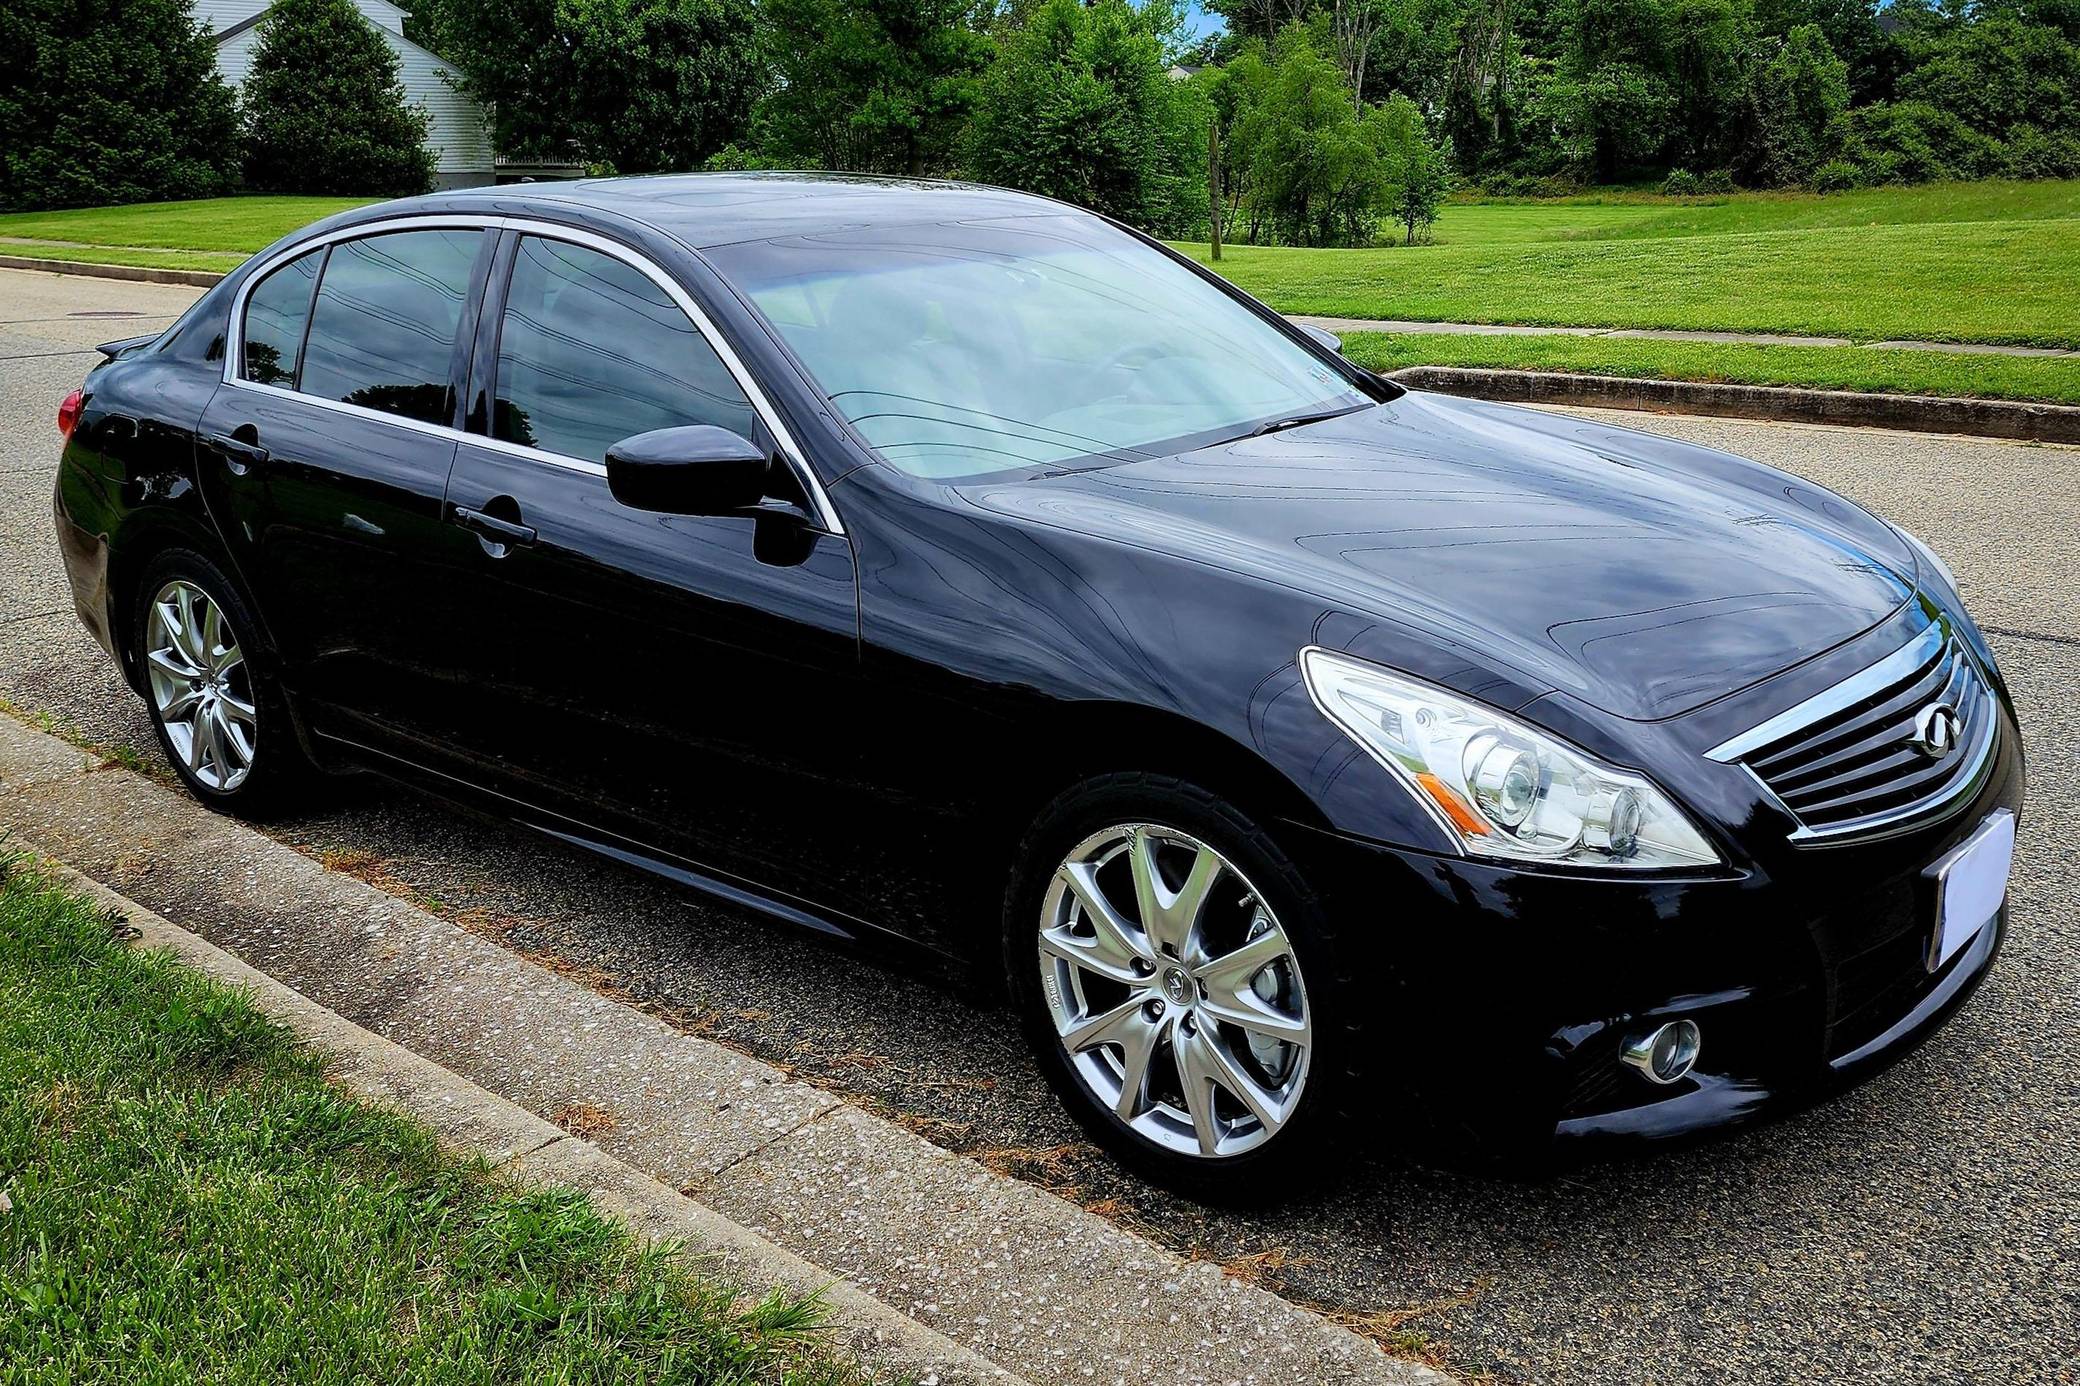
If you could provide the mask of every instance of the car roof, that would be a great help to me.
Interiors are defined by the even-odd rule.
[[[940,221],[1073,214],[1076,209],[1050,199],[978,184],[844,174],[741,172],[618,177],[504,185],[450,191],[364,209],[368,214],[386,216],[477,210],[512,216],[530,210],[567,215],[588,209],[621,217],[656,228],[691,246],[702,247],[854,228]]]

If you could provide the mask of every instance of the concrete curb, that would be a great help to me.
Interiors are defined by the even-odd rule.
[[[602,1210],[620,1217],[647,1238],[681,1242],[710,1273],[754,1292],[822,1293],[837,1345],[872,1366],[907,1372],[950,1386],[957,1383],[1026,1386],[1030,1384],[752,1231],[647,1177],[578,1137],[326,1009],[198,936],[50,857],[42,858],[45,871],[137,929],[141,946],[168,950],[184,964],[248,993],[259,1007],[331,1056],[327,1075],[362,1099],[401,1109],[432,1126],[447,1147],[476,1155],[530,1184],[554,1184],[584,1190]]]
[[[227,276],[222,272],[145,267],[0,254],[0,268],[39,271],[50,273],[210,288]]]
[[[1969,398],[1954,398],[1600,376],[1581,374],[1414,365],[1391,374],[1390,379],[1412,388],[1497,401],[1608,408],[1994,437],[2053,443],[2080,443],[2080,406]]]
[[[236,965],[319,1012],[334,1048],[368,1035],[397,1075],[370,1089],[408,1104],[425,1091],[429,1121],[460,1104],[455,1082],[488,1090],[497,1106],[470,1105],[459,1138],[509,1157],[517,1173],[581,1186],[645,1231],[671,1228],[775,1275],[788,1268],[800,1289],[846,1280],[830,1297],[857,1333],[894,1332],[876,1312],[915,1322],[996,1371],[1039,1382],[1093,1379],[1140,1385],[1198,1382],[1437,1386],[1449,1377],[1396,1357],[1320,1315],[1151,1243],[1070,1202],[932,1145],[910,1131],[523,958],[501,944],[335,871],[158,783],[102,764],[71,745],[0,715],[0,828],[229,953]],[[551,1121],[581,1103],[604,1117],[587,1141],[561,1135]],[[993,1380],[949,1358],[940,1380]],[[799,1259],[808,1271],[760,1259],[766,1245]],[[402,1053],[425,1067],[395,1069]]]

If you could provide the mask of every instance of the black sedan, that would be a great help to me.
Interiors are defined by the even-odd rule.
[[[1275,1192],[1352,1136],[1517,1154],[1722,1127],[1868,1072],[1926,1036],[1983,978],[1999,946],[2024,771],[2008,692],[1944,565],[1916,539],[1822,488],[1733,456],[1582,420],[1404,391],[1137,232],[1055,202],[981,187],[847,178],[708,175],[472,190],[359,209],[287,237],[229,276],[160,338],[116,344],[63,409],[57,528],[80,615],[150,707],[166,754],[197,797],[231,811],[263,810],[325,770],[376,769],[630,864],[841,939],[891,939],[1001,978],[1066,1102],[1102,1141],[1149,1172],[1209,1192]]]

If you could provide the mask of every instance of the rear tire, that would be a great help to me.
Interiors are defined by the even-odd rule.
[[[142,574],[130,630],[148,711],[163,753],[186,788],[210,807],[244,816],[279,810],[309,783],[310,770],[264,648],[258,644],[258,624],[239,589],[213,560],[189,549],[170,549],[154,557]]]
[[[1011,995],[1051,1084],[1092,1137],[1130,1167],[1157,1182],[1215,1201],[1275,1200],[1322,1179],[1324,1145],[1338,1133],[1358,1039],[1350,986],[1319,902],[1291,861],[1261,826],[1217,796],[1184,780],[1122,773],[1093,779],[1061,796],[1041,814],[1019,851],[1005,911],[1004,960]]]

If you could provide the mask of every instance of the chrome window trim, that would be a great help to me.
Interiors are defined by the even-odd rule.
[[[571,243],[593,250],[624,263],[652,281],[682,310],[724,365],[778,445],[783,460],[795,472],[820,527],[836,537],[847,533],[822,483],[762,388],[698,302],[672,276],[634,249],[593,232],[537,219],[469,214],[431,214],[392,218],[338,228],[283,247],[245,277],[231,301],[222,383],[276,395],[360,417],[396,423],[407,428],[604,478],[607,471],[602,464],[390,413],[246,380],[242,377],[245,311],[249,294],[272,270],[320,246],[400,231],[431,229],[508,231]]]
[[[240,389],[338,412],[354,417],[387,423],[452,442],[473,437],[450,427],[339,400],[333,400],[270,384],[233,378],[222,383]]]

